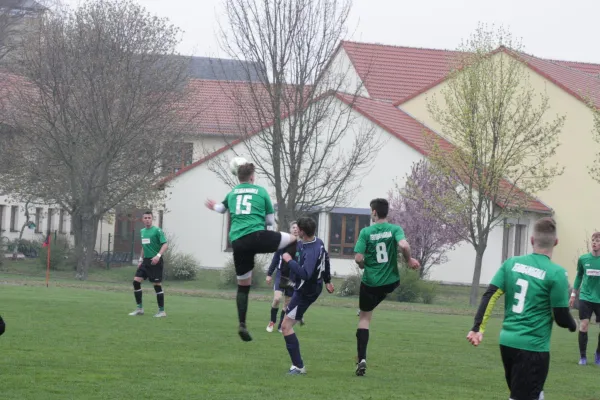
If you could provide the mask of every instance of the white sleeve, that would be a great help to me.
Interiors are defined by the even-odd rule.
[[[223,214],[227,211],[226,210],[225,206],[221,203],[216,203],[213,208],[213,210],[222,214]]]
[[[266,223],[268,226],[272,226],[276,223],[275,222],[274,214],[267,214],[265,218]]]

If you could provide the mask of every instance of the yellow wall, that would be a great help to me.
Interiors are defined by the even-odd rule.
[[[566,120],[560,136],[560,146],[553,161],[558,161],[565,169],[563,175],[555,179],[548,189],[537,194],[538,198],[554,210],[559,232],[559,244],[555,251],[553,259],[569,271],[570,280],[574,281],[577,257],[585,251],[585,241],[596,229],[600,229],[600,215],[598,215],[598,204],[600,200],[600,183],[595,182],[588,173],[588,168],[595,159],[595,155],[600,149],[600,145],[594,141],[592,136],[593,122],[592,114],[583,103],[533,71],[529,70],[529,82],[533,88],[548,95],[551,109],[544,116],[551,121],[558,115],[566,115]],[[435,95],[439,102],[441,98],[440,92],[446,83],[442,83],[399,107],[439,133],[441,127],[431,119],[426,107],[427,99]]]

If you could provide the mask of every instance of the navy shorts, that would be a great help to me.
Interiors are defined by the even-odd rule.
[[[305,312],[306,312],[310,305],[316,301],[320,294],[320,291],[314,295],[306,295],[296,290],[294,292],[290,302],[286,308],[286,316],[292,319],[297,321],[301,321]],[[321,287],[322,290],[322,284]]]
[[[274,279],[274,291],[279,291],[283,292],[284,295],[288,297],[292,297],[294,292],[293,288],[288,286],[284,289],[280,288],[279,283],[280,285],[280,274],[281,273],[277,272]]]

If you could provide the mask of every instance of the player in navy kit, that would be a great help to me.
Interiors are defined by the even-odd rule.
[[[289,373],[293,375],[307,373],[301,357],[299,343],[293,328],[296,323],[301,320],[309,307],[320,295],[324,282],[329,293],[333,293],[334,289],[331,280],[329,258],[322,240],[315,237],[316,223],[311,217],[301,217],[297,222],[300,237],[302,241],[299,251],[298,262],[288,253],[283,253],[283,259],[289,266],[295,277],[295,284],[294,293],[290,302],[286,308],[286,313],[282,326],[283,334],[292,363]]]

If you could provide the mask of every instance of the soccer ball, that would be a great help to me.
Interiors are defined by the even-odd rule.
[[[240,166],[248,163],[248,162],[245,158],[241,157],[235,157],[230,161],[229,165],[231,173],[236,176],[238,175],[238,170]]]

